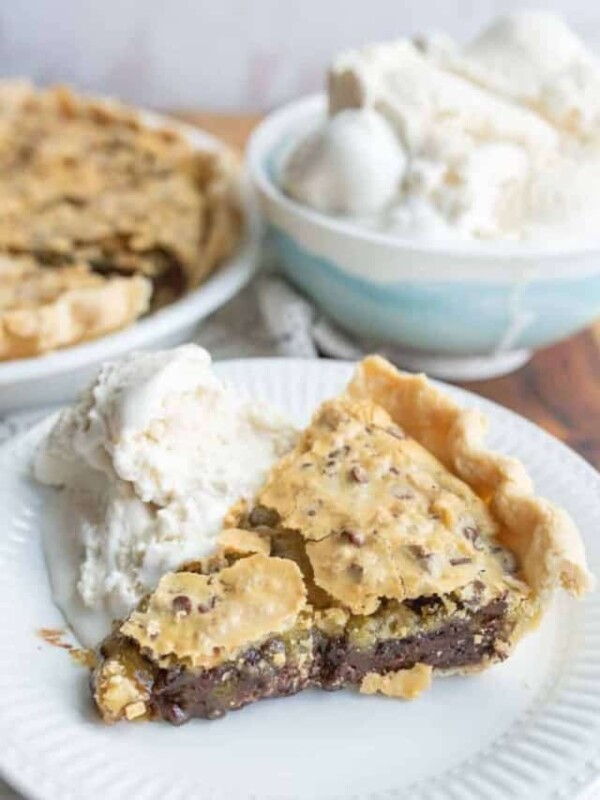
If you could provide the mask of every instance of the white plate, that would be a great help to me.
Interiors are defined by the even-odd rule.
[[[245,226],[243,238],[235,253],[221,265],[206,282],[177,301],[122,330],[95,340],[34,358],[0,362],[0,413],[19,409],[69,401],[92,375],[101,362],[135,350],[178,344],[189,339],[197,323],[229,300],[250,280],[258,265],[262,232],[262,223],[257,201],[245,172],[240,172],[239,195]],[[178,131],[197,149],[216,151],[226,148],[224,143],[204,131],[149,112],[140,112],[142,120],[150,126],[165,127]]]
[[[265,701],[215,722],[193,721],[178,730],[162,723],[106,727],[97,720],[89,698],[84,670],[75,666],[65,652],[40,642],[35,629],[63,625],[49,592],[40,541],[45,492],[27,478],[32,452],[49,425],[45,422],[0,452],[0,505],[2,509],[0,605],[0,769],[28,796],[45,800],[134,798],[138,800],[261,800],[277,798],[338,798],[434,800],[572,799],[587,794],[600,772],[600,598],[597,593],[579,604],[561,595],[537,632],[522,643],[512,658],[478,677],[437,679],[431,691],[412,703],[345,693],[308,692],[289,699]],[[458,389],[447,389],[465,402],[483,408],[491,418],[491,445],[525,460],[541,493],[569,508],[584,534],[593,569],[600,564],[600,477],[580,458],[545,433],[510,412]],[[220,363],[218,372],[288,410],[302,425],[320,400],[340,390],[352,370],[344,363],[290,360],[249,360]]]

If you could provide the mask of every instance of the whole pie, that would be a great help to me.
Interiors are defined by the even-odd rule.
[[[130,323],[148,310],[159,307],[201,283],[236,246],[240,231],[240,214],[234,188],[235,163],[231,155],[197,150],[178,132],[145,124],[136,112],[117,103],[81,97],[62,87],[38,91],[25,82],[8,81],[0,84],[0,360],[28,356],[89,339]]]
[[[556,588],[581,596],[591,585],[580,535],[567,513],[535,495],[532,483],[519,461],[485,449],[485,419],[476,411],[462,409],[424,377],[403,374],[378,356],[362,361],[344,395],[323,404],[293,450],[276,465],[252,505],[233,508],[214,555],[164,576],[155,591],[102,643],[91,687],[103,720],[164,719],[178,725],[192,717],[216,718],[261,698],[290,695],[310,686],[332,689],[357,686],[362,692],[412,698],[427,687],[435,675],[476,672],[507,658],[520,638],[538,624]]]

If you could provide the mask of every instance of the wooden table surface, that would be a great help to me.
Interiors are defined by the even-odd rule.
[[[600,468],[600,319],[592,328],[564,342],[536,353],[530,362],[517,372],[502,378],[460,384],[525,416],[565,442],[591,462],[596,468]],[[261,120],[259,115],[234,115],[188,113],[177,116],[202,127],[220,137],[241,151],[252,129]]]

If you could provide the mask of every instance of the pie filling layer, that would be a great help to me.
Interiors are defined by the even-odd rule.
[[[102,646],[102,663],[94,675],[93,688],[98,705],[105,720],[110,722],[125,718],[162,719],[177,725],[195,717],[213,719],[261,699],[291,695],[311,686],[329,690],[362,686],[367,676],[392,674],[422,665],[443,671],[483,667],[489,662],[502,660],[507,653],[507,643],[515,621],[511,619],[506,601],[498,599],[477,610],[455,615],[437,614],[435,623],[427,622],[425,629],[419,630],[419,625],[441,601],[433,600],[416,611],[407,608],[408,613],[416,615],[414,631],[404,636],[375,638],[358,645],[350,632],[331,634],[324,632],[313,617],[307,615],[288,631],[242,649],[236,657],[210,669],[192,668],[181,663],[166,667],[159,667],[148,652],[144,654],[133,641],[116,632]],[[122,683],[129,685],[130,691],[120,697],[114,689]],[[387,609],[382,609],[380,617],[385,618]]]

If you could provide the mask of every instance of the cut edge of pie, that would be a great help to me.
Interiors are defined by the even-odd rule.
[[[290,695],[309,686],[331,689],[354,687],[364,693],[413,698],[429,686],[433,674],[471,674],[506,658],[522,636],[539,622],[554,590],[560,587],[579,597],[593,586],[578,531],[567,513],[535,495],[532,483],[520,462],[485,449],[485,418],[476,411],[465,411],[424,377],[401,373],[378,356],[360,363],[344,395],[321,405],[295,447],[274,466],[253,504],[234,506],[213,556],[164,576],[157,589],[100,645],[100,661],[92,677],[92,691],[103,720],[165,719],[178,725],[193,716],[214,718],[261,698]]]

